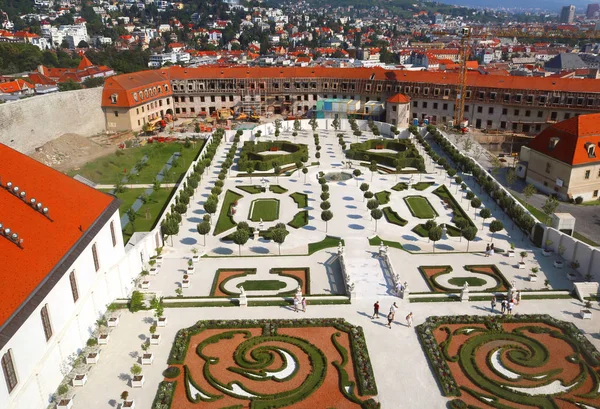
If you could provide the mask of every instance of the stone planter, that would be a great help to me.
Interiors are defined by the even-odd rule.
[[[150,282],[148,281],[143,281],[141,284],[141,288],[144,289],[149,289],[150,285]]]
[[[525,262],[519,262],[517,266],[518,269],[523,269],[527,268],[525,266]]]
[[[141,361],[142,365],[151,365],[153,362],[154,357],[152,353],[144,353],[143,355],[142,353]]]
[[[552,255],[553,253],[553,251],[551,250],[543,249],[542,252],[543,256],[548,257]]]
[[[74,377],[72,382],[73,386],[83,386],[87,383],[88,377],[87,379],[87,374],[79,374]]]
[[[513,250],[508,250],[507,255],[507,257],[515,257],[515,251]]]
[[[156,266],[151,267],[149,271],[149,275],[153,276],[158,274],[159,270],[158,266],[154,265]]]
[[[161,339],[161,335],[159,334],[152,334],[150,340],[150,344],[153,345],[157,345],[159,344]]]
[[[160,327],[166,327],[167,323],[167,318],[165,317],[159,317],[157,321],[157,326]]]
[[[559,268],[559,269],[564,267],[564,261],[560,260],[555,260],[553,263],[554,267]]]
[[[188,280],[183,280],[182,283],[182,288],[189,288],[190,286],[190,281]]]
[[[86,363],[89,364],[97,364],[99,360],[100,354],[99,352],[91,352],[93,353],[89,353],[86,357]]]
[[[574,272],[570,272],[567,274],[567,278],[571,281],[575,281],[577,278],[577,274],[573,273]]]
[[[537,280],[537,274],[530,274],[529,277],[529,281],[532,282],[536,282]]]
[[[100,334],[97,340],[99,345],[107,345],[110,338],[109,334]]]
[[[199,262],[200,258],[200,256],[198,255],[193,255],[192,257],[192,261],[195,263]]]
[[[119,318],[117,317],[111,317],[113,318],[109,318],[107,322],[108,327],[117,327],[117,326],[119,323]]]
[[[139,387],[139,388],[143,387],[143,385],[145,381],[144,375],[138,375],[132,377],[132,387],[134,388]]]
[[[57,407],[57,409],[71,409],[73,405],[73,399],[69,398],[70,399],[62,399],[58,402]]]
[[[191,275],[194,274],[195,270],[195,267],[193,266],[188,266],[187,270],[187,274]]]
[[[583,309],[579,311],[582,318],[583,319],[592,319],[592,311],[588,309]]]
[[[130,409],[134,409],[135,407],[135,403],[132,399],[131,401],[123,401],[121,408],[126,409],[124,408]]]
[[[163,262],[164,256],[160,255],[161,256],[157,256],[155,260],[156,260],[157,265],[159,265]]]

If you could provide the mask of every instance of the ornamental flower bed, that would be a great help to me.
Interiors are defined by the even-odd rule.
[[[599,383],[600,354],[573,324],[557,320],[547,315],[516,315],[500,317],[462,316],[429,317],[424,324],[416,326],[419,338],[445,396],[461,396],[450,403],[450,407],[457,408],[475,407],[480,408],[563,408],[596,407],[600,401]]]
[[[362,328],[354,326],[341,319],[304,319],[300,320],[259,320],[201,321],[192,327],[180,330],[177,334],[168,361],[173,368],[181,368],[180,374],[170,380],[182,386],[173,387],[171,408],[193,408],[200,404],[202,408],[247,407],[259,409],[290,407],[323,408],[351,408],[374,409],[381,407],[372,397],[378,393]]]

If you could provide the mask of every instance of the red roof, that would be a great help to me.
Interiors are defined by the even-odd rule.
[[[82,55],[82,58],[77,68],[78,71],[81,71],[86,69],[87,68],[94,66],[94,64],[84,55]]]
[[[67,254],[84,234],[102,214],[115,198],[83,184],[24,155],[0,143],[0,170],[2,187],[0,187],[1,221],[4,229],[9,228],[23,240],[21,248],[5,236],[0,236],[0,297],[0,327],[9,319]],[[25,202],[4,188],[9,181],[27,194]],[[32,197],[49,209],[48,218],[27,204]],[[93,267],[87,272],[81,272],[85,274],[92,273]]]
[[[570,165],[578,165],[596,163],[600,163],[600,114],[590,114],[577,116],[553,125],[547,128],[539,134],[529,143],[528,147]],[[596,157],[590,157],[588,154],[588,148],[589,144],[596,145]],[[558,142],[553,148],[551,144],[551,138],[558,138]]]
[[[33,89],[32,85],[21,79],[17,79],[9,82],[0,83],[0,93],[8,94],[20,91],[24,89]]]
[[[397,94],[387,99],[387,102],[392,103],[401,104],[405,104],[410,102],[410,97],[400,93]]]

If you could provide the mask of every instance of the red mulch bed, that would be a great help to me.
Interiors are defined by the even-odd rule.
[[[569,343],[545,333],[540,334],[524,331],[524,335],[541,343],[547,350],[550,357],[545,365],[533,368],[518,365],[509,361],[505,352],[502,353],[501,360],[508,370],[513,369],[518,373],[529,374],[537,374],[555,369],[561,369],[562,372],[548,379],[553,381],[557,379],[570,386],[580,373],[580,368],[579,364],[567,361],[567,357],[576,353]],[[578,396],[592,391],[594,386],[591,378],[588,374],[586,381],[581,385],[553,399],[559,409],[578,409],[579,407],[562,399],[573,399],[581,404],[598,405],[598,399],[586,399]],[[492,381],[507,383],[507,381],[492,371],[486,361],[491,351],[500,346],[510,344],[515,342],[506,340],[498,340],[489,342],[481,346],[476,352],[475,361],[483,376]],[[466,387],[487,396],[492,394],[481,388],[467,377],[466,373],[462,369],[459,362],[446,361],[459,387]],[[447,333],[440,328],[448,327],[452,333],[463,326],[485,328],[484,324],[443,324],[433,332],[438,344],[447,339]],[[479,335],[476,333],[460,335],[453,335],[448,350],[450,356],[456,355],[464,343],[470,338]],[[502,323],[505,332],[510,333],[515,329],[526,326],[533,326],[557,329],[549,325],[542,323]],[[482,409],[495,407],[486,404],[462,390],[461,399],[466,403]],[[498,403],[517,409],[533,408],[535,407],[511,401],[498,397]],[[542,381],[520,379],[510,384],[516,387],[529,387],[540,385]]]
[[[229,297],[229,295],[224,293],[220,290],[220,284],[224,281],[230,278],[236,276],[240,276],[242,275],[246,272],[242,270],[233,270],[231,271],[222,271],[218,272],[219,276],[218,277],[218,281],[214,291],[214,294],[211,294],[211,296],[218,297]]]
[[[302,293],[306,295],[307,293],[308,295],[307,287],[307,283],[306,270],[302,269],[296,270],[290,270],[282,269],[280,275],[285,276],[289,276],[297,278],[301,280],[302,284]]]
[[[295,389],[303,383],[311,369],[309,358],[302,350],[291,344],[278,341],[265,342],[258,345],[278,345],[291,352],[299,361],[299,371],[288,381],[259,381],[251,380],[227,369],[236,366],[233,355],[237,347],[246,340],[241,334],[204,347],[203,352],[209,356],[219,357],[219,363],[211,366],[211,374],[220,382],[226,384],[237,380],[246,388],[266,395]],[[277,333],[306,340],[321,350],[327,358],[327,366],[326,375],[320,387],[304,400],[286,407],[296,409],[323,409],[327,408],[346,409],[360,409],[360,405],[347,400],[340,390],[338,372],[331,362],[337,361],[341,362],[341,356],[331,341],[331,335],[339,331],[332,327],[302,327],[298,328],[279,328]],[[195,382],[207,393],[225,396],[213,402],[201,402],[196,404],[189,401],[186,394],[184,370],[181,365],[181,373],[178,378],[171,409],[194,409],[200,407],[204,409],[218,409],[241,404],[245,408],[250,408],[250,401],[225,395],[210,385],[203,376],[204,360],[196,354],[196,348],[200,342],[209,337],[230,330],[210,329],[192,336],[185,361]],[[341,336],[336,340],[348,350],[349,358],[346,368],[352,382],[356,379],[353,367],[348,334],[340,332]],[[275,360],[269,368],[276,369],[281,365],[281,358],[275,354]],[[261,336],[262,328],[247,328],[253,336]]]

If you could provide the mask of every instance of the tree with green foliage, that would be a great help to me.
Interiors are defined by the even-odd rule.
[[[274,229],[273,230],[271,235],[274,242],[278,244],[279,248],[279,255],[281,255],[281,244],[283,244],[288,234],[287,230],[283,227],[278,227]]]
[[[482,204],[481,200],[479,198],[475,197],[471,200],[470,204],[472,208],[478,209]]]
[[[60,83],[59,82],[58,87],[59,91],[63,92],[82,89],[82,85],[76,82],[71,79],[68,80]]]
[[[362,182],[360,186],[360,190],[364,193],[368,191],[370,186],[369,185],[368,183]]]
[[[429,229],[428,233],[428,237],[433,243],[433,251],[435,254],[435,243],[441,239],[442,237],[442,229],[438,226],[436,226]]]
[[[490,240],[491,241],[493,240],[493,236],[495,233],[500,231],[504,229],[504,227],[503,223],[499,220],[496,219],[492,221],[489,226],[489,229],[492,234],[492,236]]]
[[[281,128],[282,127],[282,123],[281,119],[277,119],[274,121],[275,131],[275,136],[276,138],[279,137]]]
[[[306,176],[309,170],[307,169],[309,168],[304,167],[302,168],[302,172],[304,175],[304,184],[306,184]]]
[[[528,185],[523,189],[523,193],[525,205],[526,208],[528,208],[528,202],[531,197],[538,192],[534,185],[530,184],[526,184]]]
[[[340,129],[340,122],[337,116],[336,116],[332,122],[332,126],[336,132]]]
[[[376,223],[376,227],[375,231],[377,231],[378,224],[378,220],[382,218],[383,214],[382,210],[378,208],[373,208],[370,213],[372,218],[375,219]]]
[[[168,214],[167,217],[162,221],[161,226],[161,231],[163,235],[168,237],[171,236],[171,245],[173,245],[172,236],[178,234],[179,230],[179,223],[177,219],[169,216]]]
[[[276,163],[274,163],[273,169],[274,173],[276,176],[276,180],[278,183],[278,178],[281,173],[282,173],[282,169],[280,165]]]
[[[205,239],[206,234],[210,233],[211,227],[210,223],[207,221],[203,221],[197,225],[197,229],[198,233],[202,235],[204,240],[203,245],[206,246],[206,237]]]
[[[376,199],[369,199],[367,203],[367,207],[370,211],[371,210],[378,208],[379,206],[380,205],[378,200]]]
[[[321,218],[325,223],[326,221],[326,234],[328,231],[328,221],[332,219],[333,217],[333,213],[329,210],[325,210],[321,212]]]
[[[461,230],[462,237],[464,237],[468,242],[467,247],[467,251],[468,253],[469,249],[470,242],[474,240],[477,234],[477,228],[474,226],[469,226]]]
[[[511,169],[508,169],[505,176],[506,178],[506,183],[508,188],[510,189],[516,182],[518,178],[518,177],[515,170],[513,168],[509,168]]]
[[[218,202],[215,200],[206,200],[203,206],[204,210],[209,214],[211,215],[215,213],[218,205]]]
[[[241,246],[245,245],[249,239],[249,234],[247,230],[243,229],[239,229],[232,233],[231,237],[234,243],[238,245],[239,252],[239,256],[241,256]]]
[[[551,215],[554,214],[559,205],[559,201],[554,197],[550,196],[548,196],[541,208],[542,212],[543,211],[547,218],[546,220],[546,224],[549,224],[551,219]]]
[[[357,186],[358,186],[358,179],[361,175],[362,173],[360,169],[354,169],[353,172],[353,176],[355,177]]]
[[[131,226],[132,234],[135,230],[135,225],[134,225],[137,215],[134,209],[133,208],[129,208],[127,212],[127,216]]]
[[[293,128],[295,132],[299,132],[301,129],[301,124],[299,120],[297,119],[295,119],[293,124]]]
[[[484,224],[486,219],[490,217],[491,217],[491,212],[488,208],[484,208],[480,211],[480,215],[483,221],[482,222],[482,229],[484,228]]]
[[[249,163],[246,168],[246,173],[250,175],[250,182],[252,185],[252,174],[254,173],[255,169],[255,167],[253,163]]]
[[[328,210],[332,207],[331,206],[330,202],[326,201],[324,201],[320,204],[320,208],[323,210]]]
[[[369,169],[371,173],[371,182],[373,179],[374,173],[377,172],[378,168],[377,163],[374,161],[373,160],[369,166]]]
[[[104,85],[104,78],[102,77],[94,77],[96,78],[89,77],[91,78],[86,78],[82,83],[82,85],[86,88],[93,88],[100,87]]]

